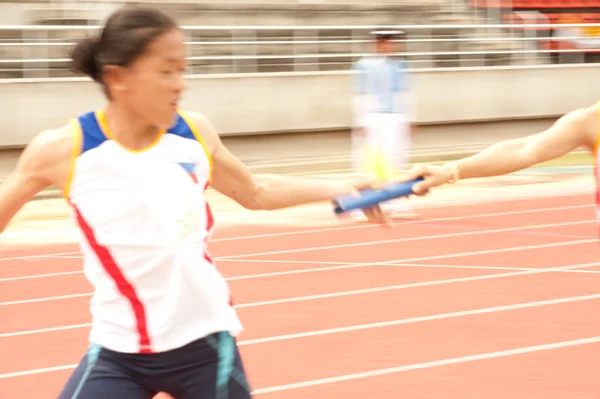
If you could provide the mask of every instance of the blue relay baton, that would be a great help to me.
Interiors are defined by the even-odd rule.
[[[335,214],[341,214],[352,210],[369,208],[382,202],[397,198],[409,196],[409,195],[413,194],[413,185],[418,182],[425,180],[421,177],[416,179],[398,183],[394,183],[384,186],[380,189],[371,189],[363,190],[356,194],[339,197],[332,201]]]

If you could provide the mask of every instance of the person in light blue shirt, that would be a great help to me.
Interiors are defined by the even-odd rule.
[[[381,181],[389,181],[397,178],[408,166],[412,132],[416,116],[412,86],[406,61],[393,55],[404,47],[398,45],[406,35],[403,31],[379,30],[372,33],[375,37],[375,55],[361,58],[353,66],[353,104],[354,108],[353,151],[354,168],[357,172],[369,174]],[[394,213],[413,215],[404,201],[398,201],[387,204],[388,209]]]

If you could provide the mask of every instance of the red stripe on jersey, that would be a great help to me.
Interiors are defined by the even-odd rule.
[[[211,208],[208,202],[208,201],[205,200],[205,208],[207,220],[206,230],[207,232],[207,241],[210,236],[214,227],[214,219]],[[206,248],[204,256],[206,260],[210,263],[214,265],[214,263],[212,257],[209,252]],[[205,185],[204,189],[205,191],[208,187],[209,185],[208,181]],[[207,245],[207,242],[205,242],[205,245]]]
[[[597,160],[594,160],[594,165],[592,166],[593,170],[594,181],[595,189],[594,197],[596,205],[600,206],[600,182],[599,169],[598,165]],[[596,156],[595,153],[594,156]]]
[[[597,157],[598,155],[594,152],[595,159],[593,168],[595,184],[595,194],[596,210],[596,214],[597,222],[600,222],[600,219],[598,219],[600,212],[600,180],[598,162]],[[597,224],[597,233],[600,237],[600,224]]]
[[[152,353],[150,338],[148,333],[146,313],[144,306],[137,295],[135,289],[132,285],[125,277],[116,263],[109,250],[104,246],[98,243],[92,228],[83,217],[80,211],[75,205],[71,204],[75,211],[77,221],[89,244],[97,256],[104,269],[111,277],[115,283],[120,293],[130,302],[135,316],[139,337],[140,353]]]
[[[208,235],[210,235],[214,222],[211,210],[209,205],[207,203],[206,207],[207,219],[207,229]],[[205,259],[210,263],[214,265],[214,262],[207,248],[206,247],[205,252]],[[207,242],[204,244],[207,245]]]
[[[214,218],[208,201],[205,201],[206,205],[207,227],[206,225],[207,233],[207,240],[211,234],[214,227]],[[204,255],[205,260],[214,266],[215,264],[207,248],[206,247]],[[229,303],[232,307],[234,303],[233,298],[230,294]],[[208,181],[205,185],[204,190],[206,190],[209,186]],[[205,246],[209,243],[205,242]]]
[[[207,226],[207,232],[211,232],[214,226],[214,218],[209,204],[207,200],[206,203]],[[205,185],[204,190],[208,190],[209,185],[208,181]]]

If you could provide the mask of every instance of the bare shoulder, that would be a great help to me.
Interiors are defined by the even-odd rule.
[[[573,130],[582,135],[589,146],[595,146],[600,132],[600,109],[599,104],[593,104],[593,105],[575,110],[564,116],[565,121],[575,128]]]
[[[600,102],[574,112],[579,112],[579,116],[582,120],[582,123],[586,124],[590,128],[596,132],[600,129]]]
[[[198,133],[201,137],[205,143],[211,153],[220,145],[220,138],[216,130],[208,118],[200,112],[186,111],[185,114],[187,115],[198,131]]]
[[[68,184],[70,171],[77,143],[82,141],[78,138],[79,131],[66,126],[61,128],[43,131],[37,135],[23,151],[15,168],[0,187],[0,233],[4,230],[14,215],[29,201],[34,198],[36,194],[48,187],[53,186],[63,190]]]
[[[77,136],[73,130],[68,124],[64,126],[56,129],[51,129],[45,130],[36,135],[28,146],[28,150],[31,154],[35,153],[39,158],[40,162],[49,161],[58,161],[64,157],[69,158],[73,152],[76,145],[80,142],[81,138]]]
[[[60,128],[45,130],[36,135],[23,152],[17,166],[18,171],[32,178],[42,179],[52,184],[55,184],[61,181],[60,170],[64,166],[69,164],[75,151],[81,143],[81,139],[68,124]]]

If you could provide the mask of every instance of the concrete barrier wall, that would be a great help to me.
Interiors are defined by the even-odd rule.
[[[419,122],[425,124],[442,124],[475,121],[553,117],[597,101],[600,90],[600,65],[589,64],[576,66],[499,68],[414,71],[417,90]],[[236,75],[189,77],[189,88],[182,105],[185,109],[201,111],[209,117],[222,135],[240,135],[275,132],[344,129],[351,124],[351,75],[347,73],[308,74]],[[70,117],[105,105],[104,95],[97,86],[86,80],[45,81],[0,81],[0,103],[2,107],[0,118],[0,146],[22,146],[43,129],[63,126]]]

